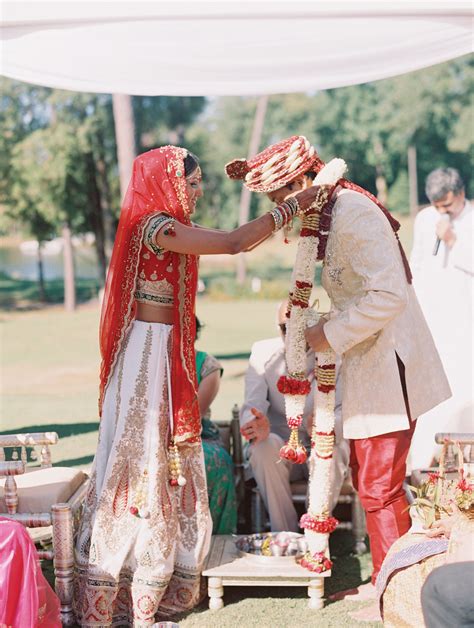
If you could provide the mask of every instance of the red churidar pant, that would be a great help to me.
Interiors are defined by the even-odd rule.
[[[407,398],[403,362],[397,357],[407,412],[410,422],[410,429],[380,435],[365,439],[350,440],[351,454],[350,462],[353,484],[358,493],[362,505],[366,513],[367,525],[373,564],[372,583],[375,581],[387,551],[398,538],[407,532],[411,525],[410,515],[407,509],[408,505],[403,486],[406,474],[406,461],[415,427],[415,422],[411,420]]]

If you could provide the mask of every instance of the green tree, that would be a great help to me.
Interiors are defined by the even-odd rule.
[[[314,98],[315,118],[314,137],[323,157],[342,156],[349,165],[349,177],[382,197],[386,187],[391,202],[391,209],[408,212],[407,155],[409,147],[415,146],[418,157],[418,197],[424,200],[424,180],[433,167],[452,166],[458,168],[467,182],[472,176],[472,117],[472,90],[474,77],[472,56],[456,60],[397,77],[368,84],[341,88],[318,93]]]
[[[75,155],[81,163],[79,170],[82,178],[78,184],[83,186],[83,193],[85,200],[82,210],[83,215],[83,229],[93,231],[100,279],[104,283],[107,264],[107,252],[111,252],[120,197],[118,189],[115,132],[111,97],[107,95],[81,94],[71,92],[54,91],[50,99],[54,113],[53,122],[67,127],[76,134],[81,155]]]
[[[46,88],[37,87],[0,77],[0,205],[7,207],[10,203],[11,187],[14,181],[11,171],[11,158],[15,145],[33,131],[48,125],[50,109],[48,101],[51,90]]]
[[[11,163],[13,179],[11,195],[16,207],[15,216],[27,218],[31,230],[37,225],[46,231],[50,229],[56,231],[60,228],[64,238],[65,278],[65,309],[74,309],[75,305],[74,274],[73,276],[71,234],[84,231],[87,223],[83,209],[88,200],[83,184],[86,177],[85,166],[81,144],[70,125],[59,123],[51,127],[34,131],[16,145],[13,151]],[[45,239],[43,230],[34,233],[40,243]]]
[[[229,180],[224,171],[225,164],[236,157],[246,157],[256,106],[256,98],[222,97],[211,102],[207,110],[196,123],[187,129],[185,137],[186,145],[197,154],[200,159],[204,178],[204,197],[200,201],[196,215],[196,221],[204,225],[224,229],[230,229],[237,226],[241,183]],[[252,195],[250,211],[250,219],[258,215],[261,199],[256,195]]]
[[[405,75],[372,83],[306,94],[274,95],[270,96],[262,138],[263,146],[293,134],[305,134],[317,148],[324,160],[340,155],[348,162],[350,178],[388,201],[390,209],[408,211],[411,180],[407,173],[407,154],[417,154],[418,198],[424,202],[423,190],[425,177],[434,167],[450,165],[458,168],[472,194],[472,90],[474,82],[474,63],[472,55]],[[111,96],[67,92],[32,86],[7,79],[0,79],[0,213],[42,242],[58,234],[66,224],[73,233],[94,231],[100,275],[103,279],[120,206],[116,135]],[[139,152],[167,143],[182,144],[200,156],[204,177],[205,196],[199,205],[196,220],[204,225],[227,229],[236,227],[242,183],[229,181],[223,167],[231,159],[246,156],[255,112],[256,98],[248,97],[199,98],[153,97],[132,97],[136,144]],[[253,218],[270,207],[266,197],[253,194],[249,218]]]
[[[134,96],[132,100],[135,124],[136,144],[139,153],[164,144],[185,145],[186,131],[188,127],[204,109],[207,100],[203,97],[140,96]]]
[[[388,150],[399,155],[399,169],[406,168],[406,151],[411,144],[416,147],[418,158],[419,199],[427,201],[424,195],[424,182],[430,171],[437,167],[451,166],[457,168],[468,185],[472,180],[472,151],[473,147],[472,98],[474,83],[474,59],[472,55],[389,80],[392,86],[392,103],[391,114],[386,123],[390,141]]]

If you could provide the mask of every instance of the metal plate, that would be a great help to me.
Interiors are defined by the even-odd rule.
[[[294,561],[303,555],[307,548],[307,542],[303,534],[292,532],[269,532],[267,533],[259,533],[248,535],[234,535],[234,542],[241,556],[260,562],[275,564],[279,562],[286,564],[290,561]]]

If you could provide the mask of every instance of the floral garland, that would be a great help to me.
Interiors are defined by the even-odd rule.
[[[312,433],[312,454],[310,458],[308,512],[301,517],[300,525],[305,531],[305,536],[308,542],[308,551],[304,556],[306,568],[319,573],[330,569],[332,565],[330,560],[326,556],[328,550],[329,534],[334,531],[339,522],[329,514],[329,501],[331,490],[331,468],[335,437],[334,429],[335,425],[335,382],[336,378],[335,355],[332,349],[324,352],[316,354],[316,370],[317,388],[314,407],[314,421]]]
[[[299,560],[299,564],[309,570],[316,573],[322,573],[326,571],[331,570],[332,566],[332,561],[328,558],[326,556],[324,552],[316,552],[313,556],[309,556],[306,554]]]
[[[320,192],[308,211],[304,214],[297,251],[287,314],[289,319],[285,344],[288,375],[280,377],[277,388],[285,395],[285,410],[290,433],[289,441],[280,450],[281,457],[292,462],[303,463],[307,458],[306,450],[299,440],[298,430],[302,421],[306,397],[312,388],[306,376],[306,349],[305,330],[308,324],[318,323],[319,315],[309,307],[309,303],[317,260],[325,247],[329,231],[330,217],[333,205],[330,198],[335,186],[346,170],[346,163],[340,159],[333,159],[317,175],[314,184],[320,186]],[[330,472],[334,442],[335,357],[333,351],[316,354],[315,376],[319,385],[315,397],[315,418],[312,435],[312,454],[310,460],[309,511],[301,519],[300,524],[305,530],[309,549],[301,561],[302,565],[312,571],[320,573],[331,568],[332,562],[326,557],[329,533],[337,526],[337,520],[329,516]],[[320,224],[323,214],[325,225]]]

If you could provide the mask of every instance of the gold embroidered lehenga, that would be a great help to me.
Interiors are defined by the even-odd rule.
[[[199,437],[201,426],[197,409],[193,344],[185,341],[195,333],[189,321],[194,320],[195,258],[144,247],[150,232],[163,222],[156,203],[147,203],[151,196],[156,202],[161,188],[152,187],[151,179],[166,180],[166,197],[160,198],[161,207],[178,219],[183,206],[182,183],[183,149],[167,147],[141,155],[134,164],[134,173],[121,216],[121,224],[125,215],[133,234],[129,237],[120,224],[107,284],[101,324],[102,378],[102,414],[98,446],[91,474],[91,482],[76,543],[75,612],[80,626],[151,626],[157,618],[170,616],[193,607],[200,598],[200,573],[209,546],[212,524],[209,512],[202,446]],[[172,304],[175,314],[173,325],[134,320],[133,300],[139,273],[151,269],[150,279],[162,283],[164,273],[173,287]],[[181,471],[186,483],[170,481],[170,448],[178,446]],[[118,251],[123,244],[122,259],[117,259]],[[171,184],[177,192],[171,199]]]
[[[188,609],[198,602],[201,565],[207,551],[210,532],[207,493],[201,448],[194,446],[182,451],[181,462],[187,483],[184,487],[169,486],[168,462],[169,400],[166,367],[170,325],[135,321],[120,355],[105,398],[99,442],[91,478],[91,486],[84,512],[76,549],[76,600],[81,601],[76,613],[83,626],[126,625],[152,624],[156,612],[166,615]],[[132,515],[129,510],[134,501],[134,491],[142,484],[146,469],[149,517],[139,518]]]

